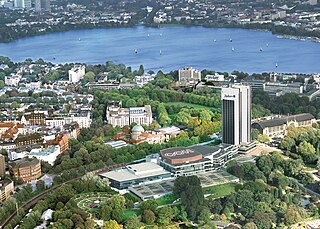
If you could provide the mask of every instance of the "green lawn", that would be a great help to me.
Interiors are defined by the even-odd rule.
[[[210,198],[218,198],[226,196],[232,194],[230,193],[234,193],[236,188],[237,184],[233,183],[225,183],[227,184],[223,184],[209,187],[203,188],[204,195],[205,194],[211,194]]]
[[[172,105],[178,105],[180,106],[193,108],[198,109],[213,109],[210,107],[204,106],[196,104],[189,103],[183,102],[168,102],[165,104]]]
[[[124,211],[124,216],[125,220],[134,216],[135,215],[137,215],[138,217],[139,213],[138,210],[136,210],[128,209]]]
[[[157,202],[159,206],[168,204],[172,204],[177,198],[174,194],[168,194],[166,195],[161,197],[157,199],[156,198],[156,202]]]

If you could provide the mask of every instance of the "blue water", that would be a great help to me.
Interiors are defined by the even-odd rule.
[[[139,26],[132,28],[100,29],[71,31],[44,35],[22,39],[9,43],[0,43],[0,55],[8,56],[15,61],[22,61],[28,58],[36,59],[40,58],[55,63],[61,63],[72,62],[92,64],[104,63],[109,60],[118,63],[123,63],[136,69],[142,64],[148,69],[157,70],[161,69],[165,71],[174,70],[186,66],[192,66],[198,69],[205,69],[230,72],[234,70],[249,72],[272,72],[270,71],[305,73],[320,72],[320,43],[309,41],[282,39],[268,32],[237,29],[218,29],[198,27],[172,27],[150,28]]]

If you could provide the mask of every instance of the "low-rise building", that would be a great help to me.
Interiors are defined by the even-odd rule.
[[[174,176],[191,175],[217,169],[222,166],[238,154],[238,149],[236,146],[227,144],[221,144],[218,146],[201,146],[181,147],[177,147],[166,149],[160,151],[160,158],[159,162],[161,166],[172,173]]]
[[[45,119],[46,117],[44,113],[40,112],[29,112],[31,113],[24,114],[21,118],[21,123],[27,125],[31,126],[36,125],[44,126],[46,124]]]
[[[0,122],[0,139],[7,141],[12,140],[13,140],[20,134],[24,134],[25,132],[24,125],[22,124],[11,122]]]
[[[269,82],[265,84],[265,89],[263,89],[271,95],[279,96],[283,95],[287,93],[291,93],[302,94],[304,90],[304,88],[302,84],[300,83],[286,83],[288,84],[280,83],[273,83]]]
[[[14,190],[14,185],[13,181],[8,179],[2,180],[0,178],[0,204],[2,203],[10,197]]]
[[[140,125],[135,125],[131,130],[130,134],[126,132],[127,133],[121,132],[116,134],[113,138],[113,139],[118,140],[122,140],[130,144],[139,144],[143,142],[148,142],[146,143],[152,144],[163,143],[166,139],[165,135],[159,131],[145,131],[143,127]]]
[[[204,79],[208,82],[219,82],[224,81],[224,76],[225,75],[216,73],[213,75],[206,75]]]
[[[145,75],[139,76],[135,76],[135,81],[137,85],[141,87],[148,83],[149,82],[153,80],[154,80],[155,76],[155,74],[151,74],[153,75]]]
[[[143,107],[138,107],[122,108],[122,103],[120,102],[112,102],[107,105],[106,112],[106,119],[108,123],[115,127],[116,126],[123,127],[127,125],[129,126],[132,123],[136,123],[139,125],[147,125],[149,126],[152,122],[153,118],[152,117],[152,112],[151,107],[150,105],[146,105]]]
[[[171,177],[171,173],[167,171],[162,167],[152,162],[146,162],[142,163],[129,165],[121,169],[100,174],[101,178],[108,178],[110,182],[110,186],[117,189],[121,190],[122,189],[126,189],[131,186],[153,181],[160,180]]]
[[[21,79],[21,76],[19,75],[12,75],[8,76],[5,76],[5,85],[10,86],[18,87],[16,86],[18,86]]]
[[[26,135],[22,136],[18,136],[14,141],[15,145],[17,146],[21,146],[37,144],[41,144],[43,143],[43,139],[40,134],[36,133],[34,134]]]
[[[56,159],[60,154],[60,146],[56,145],[54,146],[50,146],[46,148],[44,148],[32,149],[30,153],[29,153],[26,155],[30,158],[36,158],[42,161],[48,162],[49,164],[53,166]]]
[[[316,123],[316,121],[315,117],[311,114],[307,113],[302,113],[304,114],[300,114],[288,116],[271,116],[258,119],[252,122],[252,128],[257,129],[261,135],[262,134],[269,136],[269,137],[282,136],[286,135],[288,127],[290,126],[299,127],[303,127],[312,126],[312,124]]]
[[[10,162],[9,165],[9,170],[11,175],[18,179],[20,179],[26,182],[27,182],[38,179],[41,175],[41,164],[39,160],[35,158],[24,158],[14,161]]]

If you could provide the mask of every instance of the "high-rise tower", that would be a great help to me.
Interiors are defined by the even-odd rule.
[[[228,144],[237,145],[250,143],[251,139],[251,90],[250,86],[249,86],[235,84],[228,87],[222,89],[221,95],[222,105],[222,142]]]

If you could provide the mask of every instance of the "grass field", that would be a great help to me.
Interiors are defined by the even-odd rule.
[[[192,108],[199,109],[210,109],[208,108],[212,109],[209,107],[208,107],[196,104],[189,103],[183,102],[168,102],[165,104],[172,105],[179,105],[179,106]]]
[[[139,213],[138,210],[137,210],[128,209],[124,211],[124,216],[125,220],[135,215],[137,215],[138,217]]]
[[[203,188],[204,195],[205,194],[211,194],[210,198],[218,198],[226,196],[232,194],[230,193],[234,193],[236,188],[237,184],[233,183],[225,183],[227,184],[223,184],[209,187]]]
[[[159,206],[173,203],[177,198],[178,197],[173,194],[168,194],[164,196],[157,199],[156,198],[156,202],[157,202]]]

